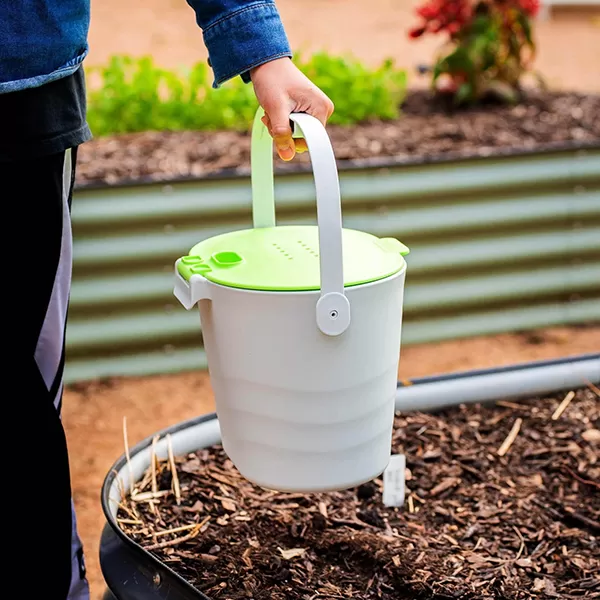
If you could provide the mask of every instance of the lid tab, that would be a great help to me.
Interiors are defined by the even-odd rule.
[[[211,270],[210,265],[206,264],[200,256],[191,253],[190,255],[182,257],[177,263],[177,270],[182,277],[186,280],[189,280],[194,275],[204,275]]]

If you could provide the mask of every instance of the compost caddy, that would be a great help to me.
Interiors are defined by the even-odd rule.
[[[242,475],[260,486],[281,491],[316,492],[350,488],[377,477],[385,470],[390,457],[401,333],[402,307],[408,248],[394,238],[380,239],[370,234],[342,227],[340,190],[335,158],[329,138],[320,121],[306,114],[291,114],[295,137],[305,137],[309,149],[315,182],[317,208],[317,226],[276,226],[273,171],[273,142],[258,110],[253,125],[251,159],[253,228],[212,237],[199,243],[175,263],[175,295],[187,310],[198,304],[209,369],[224,449]]]

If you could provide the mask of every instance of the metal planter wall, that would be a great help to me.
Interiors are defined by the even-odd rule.
[[[340,169],[344,226],[400,239],[411,248],[405,300],[404,345],[554,325],[600,321],[600,147],[488,158],[450,160],[428,163]],[[173,262],[199,240],[224,232],[251,226],[249,178],[242,177],[76,189],[74,204],[74,277],[67,340],[67,381],[109,376],[172,372],[205,367],[198,313],[185,311],[172,296]],[[280,175],[275,182],[279,224],[315,222],[314,187],[310,173]]]

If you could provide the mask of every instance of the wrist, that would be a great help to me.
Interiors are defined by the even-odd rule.
[[[249,70],[250,79],[252,80],[256,74],[261,72],[265,70],[269,70],[279,65],[284,64],[291,61],[291,57],[287,56],[279,56],[258,65]]]

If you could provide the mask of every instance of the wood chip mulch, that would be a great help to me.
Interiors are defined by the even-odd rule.
[[[512,402],[499,402],[492,406],[466,405],[437,414],[397,414],[392,452],[406,454],[407,497],[403,508],[384,508],[381,479],[344,492],[310,495],[276,493],[256,487],[240,476],[219,446],[154,463],[132,494],[123,500],[117,519],[126,534],[214,600],[347,600],[600,598],[600,390],[592,386],[565,394]]]

